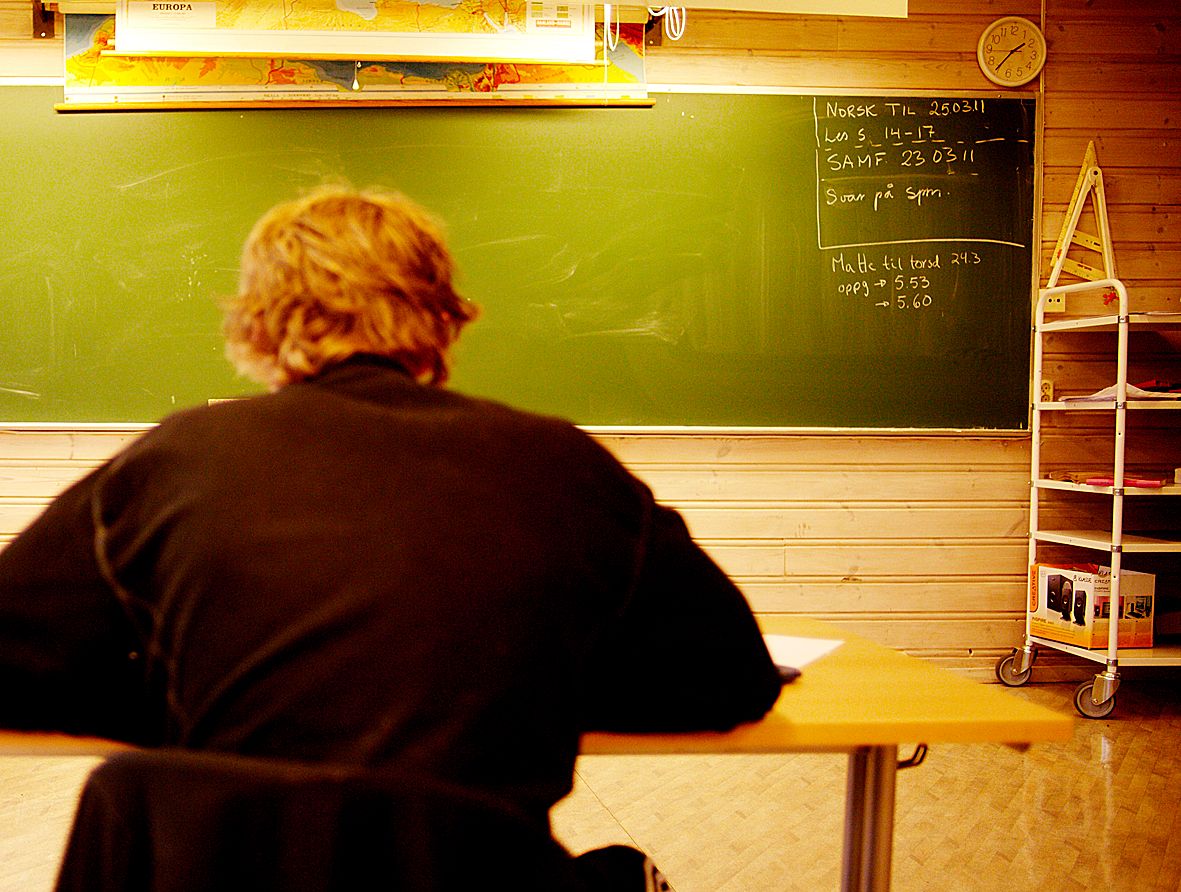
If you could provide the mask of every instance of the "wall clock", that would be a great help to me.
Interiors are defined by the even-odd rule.
[[[1021,17],[1010,16],[997,19],[985,28],[979,40],[977,54],[979,65],[985,75],[996,84],[1007,87],[1014,87],[1026,84],[1038,76],[1046,60],[1046,41],[1041,29],[1031,21]]]

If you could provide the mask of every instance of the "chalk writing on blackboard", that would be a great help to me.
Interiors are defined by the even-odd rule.
[[[1010,273],[1015,253],[1027,250],[1029,228],[1018,205],[1020,172],[1028,168],[1032,150],[1025,110],[1015,103],[986,98],[942,99],[837,96],[814,98],[817,233],[827,288],[841,298],[864,300],[877,309],[910,313],[950,313],[961,275],[1002,278]]]

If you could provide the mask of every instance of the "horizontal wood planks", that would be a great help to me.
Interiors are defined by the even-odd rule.
[[[664,436],[599,434],[598,438],[651,486],[659,499],[680,509],[695,536],[742,587],[756,612],[815,614],[916,653],[938,654],[940,661],[982,671],[1020,635],[1014,605],[1023,599],[1028,455],[1024,437],[873,437],[791,434],[771,436]],[[130,433],[11,432],[0,434],[0,543],[8,541],[36,516],[57,493],[134,438]],[[867,463],[866,454],[877,444],[879,464]]]

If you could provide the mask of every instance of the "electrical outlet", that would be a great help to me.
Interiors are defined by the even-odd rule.
[[[1040,384],[1040,400],[1043,402],[1052,402],[1054,398],[1054,384],[1052,380],[1047,380],[1043,379]]]
[[[1044,303],[1044,309],[1048,312],[1055,312],[1059,313],[1064,312],[1066,308],[1065,295],[1058,294],[1046,296]]]

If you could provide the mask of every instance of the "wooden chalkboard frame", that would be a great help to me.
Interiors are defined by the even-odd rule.
[[[520,262],[517,256],[487,256],[489,243],[547,239],[547,230],[527,231],[507,225],[497,234],[495,221],[483,219],[512,189],[501,192],[497,178],[512,168],[502,148],[493,149],[488,171],[476,171],[481,193],[452,191],[443,186],[420,189],[415,177],[402,174],[383,184],[399,186],[438,212],[447,221],[469,294],[486,308],[485,320],[476,323],[459,347],[456,387],[565,416],[591,429],[604,431],[755,432],[795,429],[882,433],[890,431],[1002,433],[1028,429],[1028,364],[1029,322],[1038,261],[1041,152],[1039,142],[1041,109],[1035,93],[947,92],[938,95],[922,92],[825,91],[822,96],[920,100],[969,99],[1020,101],[1032,111],[1030,163],[1026,172],[1029,209],[1029,260],[1027,269],[1010,276],[1008,299],[1022,304],[1006,314],[1007,327],[1020,326],[1020,337],[1010,332],[1005,358],[1007,411],[998,415],[937,412],[925,418],[900,420],[859,415],[858,390],[817,397],[816,403],[833,403],[840,411],[818,418],[791,416],[768,419],[765,406],[746,413],[742,405],[723,417],[656,417],[612,406],[612,387],[625,392],[639,382],[660,380],[660,386],[644,396],[650,408],[664,398],[679,399],[676,385],[686,382],[689,390],[698,380],[698,359],[720,344],[720,355],[737,348],[736,360],[727,364],[729,394],[743,394],[745,381],[755,381],[761,373],[757,344],[748,350],[741,323],[750,321],[751,306],[735,304],[726,319],[716,314],[703,292],[711,287],[721,294],[744,274],[746,258],[739,256],[718,261],[697,281],[706,285],[693,294],[693,278],[683,276],[685,266],[695,263],[692,257],[628,242],[641,236],[629,224],[621,209],[640,207],[639,201],[658,201],[664,192],[708,192],[709,184],[699,171],[680,171],[671,155],[650,163],[652,155],[681,148],[706,153],[710,165],[754,164],[748,159],[737,160],[723,141],[712,142],[699,131],[690,133],[702,146],[661,145],[652,132],[660,123],[659,110],[589,110],[585,111],[500,109],[449,112],[432,109],[384,111],[382,119],[358,109],[328,112],[333,118],[312,119],[323,134],[325,121],[336,127],[355,126],[359,122],[381,125],[383,138],[413,114],[418,126],[430,127],[440,123],[428,117],[437,114],[449,128],[448,135],[465,141],[461,149],[470,152],[480,146],[476,127],[487,126],[515,137],[527,157],[536,158],[539,152],[556,149],[562,153],[562,163],[540,170],[537,193],[551,196],[556,208],[538,206],[533,209],[563,218],[578,213],[580,197],[592,213],[618,213],[622,235],[602,225],[595,231],[605,247],[563,257],[558,239],[552,239],[553,268],[535,269],[533,279],[527,280],[511,267]],[[141,241],[161,244],[111,245],[104,259],[88,242],[79,253],[68,239],[80,240],[78,229],[43,239],[42,252],[24,257],[8,278],[10,292],[5,292],[5,276],[0,267],[0,313],[19,303],[25,329],[41,338],[41,343],[12,350],[0,333],[0,388],[21,389],[19,372],[65,360],[69,348],[86,351],[84,326],[69,336],[62,335],[60,314],[55,343],[35,311],[56,299],[56,313],[68,302],[70,311],[88,311],[97,322],[116,320],[107,330],[95,331],[96,351],[76,368],[97,377],[75,379],[73,396],[81,400],[87,390],[108,388],[108,393],[119,393],[139,386],[174,392],[154,410],[113,408],[105,414],[82,407],[61,405],[50,414],[14,410],[0,398],[0,426],[7,428],[136,428],[149,424],[173,408],[233,395],[245,389],[221,360],[212,298],[232,287],[237,245],[255,216],[276,200],[291,196],[315,179],[336,175],[315,145],[306,141],[288,154],[286,164],[298,171],[294,183],[278,184],[273,171],[266,171],[271,178],[262,188],[254,184],[235,192],[235,209],[221,225],[226,240],[216,243],[217,256],[208,256],[199,237],[169,244],[169,232],[152,228],[152,219],[133,207],[144,224]],[[135,191],[151,193],[148,204],[167,211],[170,197],[178,226],[188,227],[202,238],[212,239],[213,216],[195,222],[184,217],[200,218],[193,180],[184,180],[184,166],[205,164],[200,155],[182,154],[166,164],[163,158],[119,160],[110,152],[88,166],[82,136],[116,136],[133,142],[137,133],[150,140],[150,127],[128,125],[121,122],[161,118],[163,128],[179,127],[184,133],[229,134],[248,141],[237,153],[248,161],[260,158],[267,133],[293,133],[290,121],[283,123],[281,116],[304,113],[263,110],[252,112],[168,112],[119,115],[56,116],[61,126],[46,124],[46,116],[52,118],[53,90],[41,90],[27,113],[39,121],[32,134],[53,132],[41,154],[42,159],[66,158],[66,162],[50,163],[39,179],[23,169],[8,172],[20,182],[40,182],[39,187],[27,189],[7,219],[0,208],[0,233],[24,228],[23,220],[52,218],[55,210],[63,227],[70,230],[70,203],[60,195],[53,201],[37,190],[65,189],[66,197],[82,198],[84,208],[108,195],[114,202]],[[714,88],[681,88],[652,92],[657,102],[684,116],[725,115],[729,106],[749,106],[783,97],[812,97],[812,92],[768,90],[722,92]],[[576,135],[581,134],[626,131],[644,170],[630,172],[629,186],[613,189],[607,179],[613,170],[596,147],[567,142],[545,144],[550,131]],[[621,323],[615,333],[578,330],[593,310],[609,316],[619,307],[594,308],[594,296],[629,279],[652,291],[636,293],[648,316],[606,318],[606,324]],[[522,343],[553,325],[559,317],[567,342],[577,342],[580,353],[572,355],[557,351],[536,371],[519,374],[507,366]],[[687,199],[681,204],[664,205],[665,214],[687,239],[682,242],[664,239],[664,245],[704,245],[703,228],[691,229],[690,212],[705,210],[734,214],[740,205]],[[117,349],[137,350],[136,335],[156,339],[141,361],[161,372],[158,379],[137,383],[135,371],[119,366]],[[582,394],[580,405],[591,405],[596,400],[609,407],[605,415],[584,414],[551,400],[555,393],[564,398],[569,379],[580,377],[584,385],[590,380],[590,395]],[[596,368],[583,367],[614,351],[624,371],[616,382],[595,379]],[[585,279],[573,300],[564,292],[544,292],[537,280],[547,277],[556,280],[564,274]],[[20,102],[15,117],[0,125],[0,149],[18,136],[10,129],[16,127],[23,143],[29,128],[19,127],[29,102]],[[669,322],[658,315],[670,306],[688,333],[669,330],[637,330],[636,320],[657,325]],[[780,376],[784,394],[765,396],[768,401],[791,398],[793,388],[819,365],[810,362],[801,374]],[[658,356],[632,352],[636,341],[647,336],[666,352]],[[670,360],[676,337],[697,339],[698,347]],[[87,279],[85,269],[102,260],[111,265],[102,281]],[[767,186],[754,175],[739,184],[755,197]],[[219,369],[193,386],[194,366]],[[512,302],[518,300],[534,307],[557,294],[540,312],[526,312]],[[409,159],[410,173],[426,170],[430,159]],[[939,388],[915,395],[916,400],[939,401]],[[593,122],[585,125],[570,121],[573,115],[593,116]],[[749,156],[756,161],[766,157],[766,147],[759,147]],[[254,128],[233,125],[235,119],[250,117]],[[923,381],[927,368],[912,369],[913,380]],[[515,287],[496,294],[497,282],[510,282]],[[176,149],[181,137],[174,135],[163,141]],[[473,120],[453,121],[447,115],[473,115]],[[155,295],[142,294],[154,281],[159,286]],[[691,331],[692,325],[703,321],[714,327]],[[351,149],[338,142],[333,150],[342,155]],[[661,291],[652,282],[663,284],[672,281],[675,287]],[[617,160],[617,173],[630,162]],[[158,223],[167,227],[168,217],[162,216]],[[972,399],[991,399],[987,392]],[[17,88],[6,88],[6,94],[15,95]],[[737,225],[721,218],[721,226]],[[374,181],[362,176],[359,185]],[[125,208],[121,226],[131,211]],[[656,233],[653,240],[659,242],[664,233]],[[92,127],[83,121],[100,121]]]

